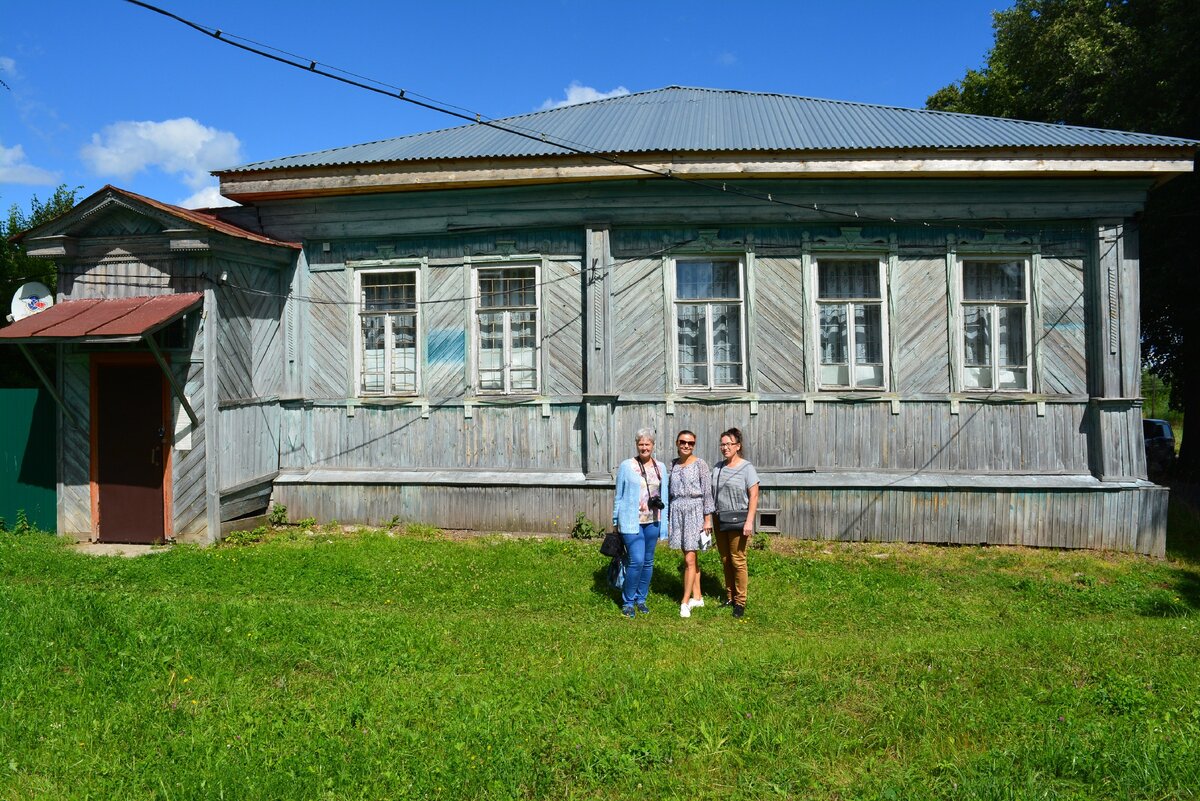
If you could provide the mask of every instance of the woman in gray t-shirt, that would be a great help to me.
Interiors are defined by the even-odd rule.
[[[712,485],[716,510],[715,538],[724,569],[726,600],[722,605],[732,605],[735,619],[744,616],[748,578],[746,556],[746,548],[754,530],[759,494],[759,478],[753,465],[742,457],[742,434],[738,428],[732,428],[721,434],[720,445],[723,458],[712,471]],[[745,512],[744,522],[731,525],[720,523],[721,512],[740,512]]]

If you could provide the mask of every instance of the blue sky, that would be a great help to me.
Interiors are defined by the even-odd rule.
[[[676,85],[772,92],[918,108],[929,94],[982,63],[991,42],[991,12],[1009,4],[995,0],[723,2],[544,2],[449,0],[437,3],[291,0],[160,0],[155,4],[198,23],[493,117],[521,114],[562,101]],[[168,202],[196,207],[218,202],[212,169],[458,125],[454,119],[253,56],[121,0],[44,0],[8,4],[0,37],[0,125],[0,209],[49,195],[59,183],[82,187],[81,198],[109,183]]]

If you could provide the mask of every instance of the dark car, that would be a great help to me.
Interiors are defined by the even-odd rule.
[[[1169,421],[1158,419],[1143,419],[1143,429],[1148,471],[1159,472],[1166,470],[1175,462],[1175,439]]]

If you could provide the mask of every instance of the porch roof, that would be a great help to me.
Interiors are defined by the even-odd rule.
[[[44,311],[26,318],[0,330],[0,344],[61,343],[69,342],[100,343],[132,342],[160,329],[203,303],[203,293],[194,292],[151,296],[73,300],[61,302]]]

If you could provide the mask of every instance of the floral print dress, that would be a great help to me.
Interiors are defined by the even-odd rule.
[[[686,551],[700,551],[700,536],[704,527],[704,516],[715,510],[711,489],[711,470],[704,460],[697,458],[690,464],[682,467],[677,461],[672,463],[669,482],[670,501],[669,544],[671,548]]]

